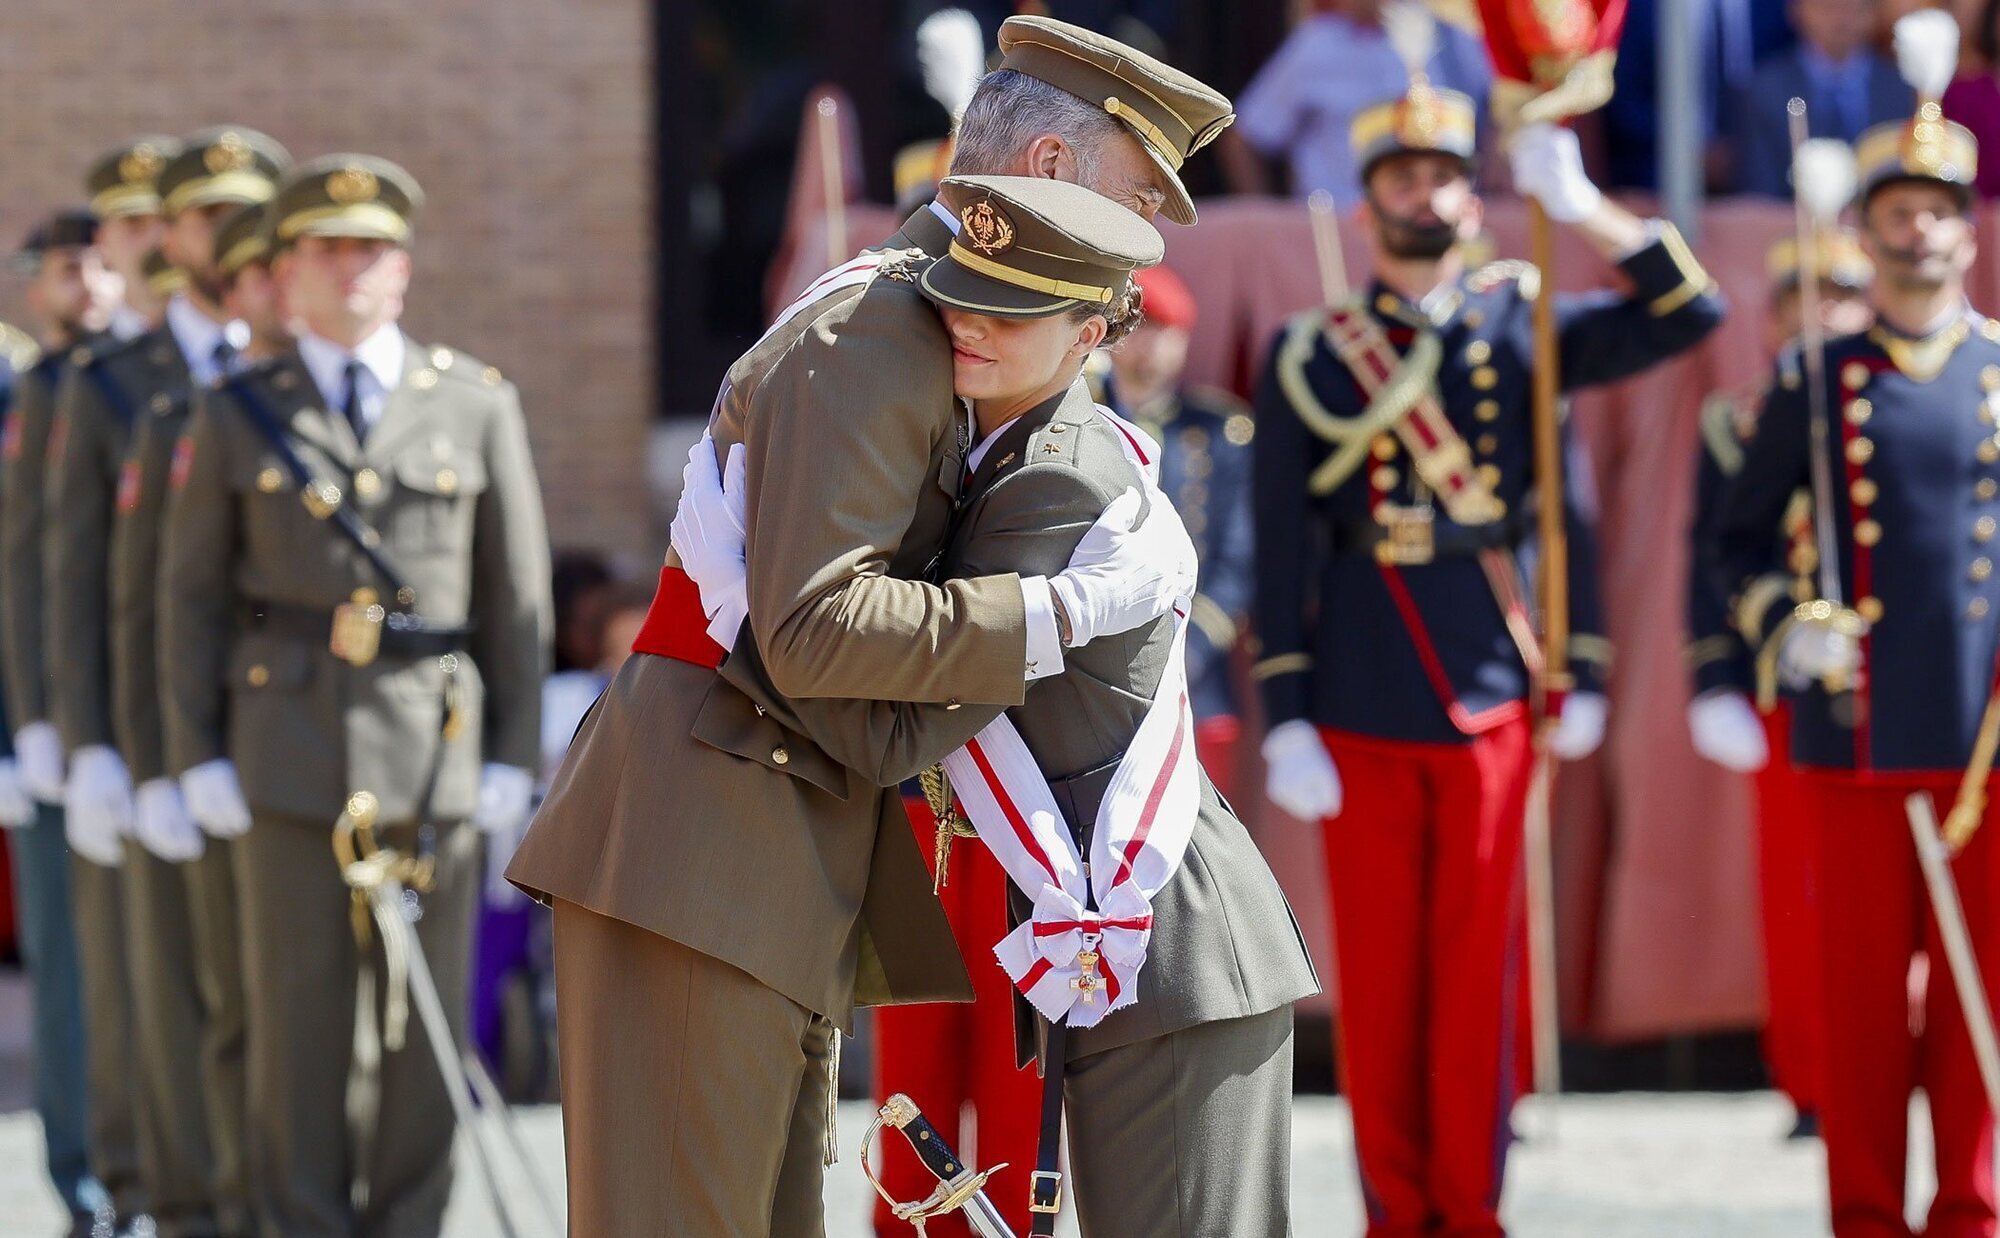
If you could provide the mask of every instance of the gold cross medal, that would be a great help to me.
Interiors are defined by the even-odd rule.
[[[1079,993],[1081,1002],[1086,1005],[1094,1004],[1095,994],[1104,985],[1096,973],[1101,956],[1094,950],[1086,947],[1075,956],[1081,973],[1071,982],[1071,987]]]

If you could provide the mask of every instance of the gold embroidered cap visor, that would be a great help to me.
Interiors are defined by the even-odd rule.
[[[1873,283],[1874,269],[1853,232],[1840,229],[1820,232],[1815,239],[1815,269],[1819,279],[1845,289],[1865,290]],[[1800,279],[1800,258],[1797,237],[1787,236],[1775,241],[1767,252],[1767,273],[1775,292],[1790,291],[1798,286]]]
[[[1125,290],[1133,270],[1158,264],[1164,248],[1159,232],[1140,216],[1097,194],[1070,183],[1044,179],[992,176],[949,177],[940,184],[939,200],[960,225],[946,253],[923,270],[918,280],[924,295],[940,305],[998,317],[1030,318],[1053,315],[1080,303],[1106,307]]]
[[[162,212],[157,181],[170,160],[181,151],[181,141],[166,135],[144,135],[132,138],[98,157],[86,174],[86,186],[92,212],[100,218],[152,215]]]
[[[396,164],[374,156],[350,153],[330,155],[301,166],[283,183],[273,204],[270,227],[275,248],[284,248],[303,236],[340,237],[384,240],[399,246],[409,243],[414,218],[423,204],[423,193],[413,176]]]
[[[158,190],[165,214],[171,216],[210,205],[264,202],[273,196],[277,182],[291,164],[290,154],[273,138],[252,129],[234,125],[209,128],[189,136],[159,173]]]
[[[1350,127],[1349,143],[1364,183],[1375,167],[1384,160],[1402,154],[1436,153],[1454,156],[1469,170],[1475,151],[1477,116],[1475,101],[1461,92],[1416,84],[1406,95],[1372,105],[1359,112]]]
[[[1171,222],[1187,225],[1196,223],[1196,207],[1178,175],[1187,158],[1213,140],[1235,119],[1230,99],[1195,78],[1115,40],[1071,24],[1040,16],[1015,16],[1002,23],[999,34],[1000,68],[1025,73],[1101,108],[1125,125],[1161,172],[1166,201],[1160,213]]]
[[[1883,123],[1864,132],[1856,143],[1856,159],[1861,179],[1859,202],[1865,206],[1876,192],[1892,184],[1916,181],[1940,183],[1952,189],[1962,206],[1970,204],[1978,159],[1977,140],[1965,126],[1944,119],[1938,103],[1925,101],[1911,120]]]

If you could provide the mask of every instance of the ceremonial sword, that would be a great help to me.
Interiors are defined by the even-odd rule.
[[[1005,1163],[976,1171],[959,1157],[906,1094],[898,1093],[887,1099],[861,1141],[861,1156],[864,1173],[897,1218],[911,1223],[922,1236],[928,1220],[961,1210],[973,1232],[983,1238],[1018,1238],[983,1190],[988,1179],[1004,1167]],[[869,1166],[868,1150],[875,1133],[885,1126],[900,1130],[922,1163],[939,1181],[938,1187],[925,1200],[901,1203],[892,1197]]]

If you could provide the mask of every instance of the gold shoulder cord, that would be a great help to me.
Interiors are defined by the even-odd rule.
[[[1322,315],[1306,314],[1293,319],[1278,353],[1277,374],[1279,385],[1301,420],[1317,436],[1335,446],[1335,451],[1312,475],[1308,488],[1317,497],[1331,492],[1357,469],[1367,455],[1374,436],[1395,426],[1433,384],[1442,356],[1442,345],[1433,333],[1419,331],[1411,348],[1374,400],[1358,415],[1345,418],[1332,414],[1317,397],[1303,373],[1326,322]],[[1352,365],[1330,338],[1328,342],[1344,365]]]

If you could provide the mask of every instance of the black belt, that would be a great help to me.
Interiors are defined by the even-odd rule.
[[[469,624],[444,622],[405,612],[389,611],[383,616],[380,651],[381,656],[420,658],[462,652],[467,648],[473,629]],[[325,645],[334,627],[334,610],[254,600],[245,604],[245,629]]]
[[[1474,557],[1489,549],[1518,546],[1526,534],[1526,520],[1513,514],[1487,525],[1465,526],[1438,520],[1432,525],[1433,557]],[[1378,547],[1389,539],[1390,533],[1388,526],[1371,519],[1337,523],[1332,527],[1331,550],[1335,553],[1374,556]]]

